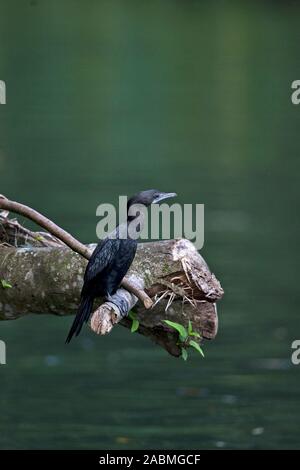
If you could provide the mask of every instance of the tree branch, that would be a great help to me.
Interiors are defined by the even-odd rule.
[[[219,283],[193,245],[188,240],[171,240],[162,242],[139,244],[136,256],[128,274],[128,281],[138,290],[145,288],[149,296],[155,300],[151,312],[144,307],[133,294],[121,288],[117,291],[112,300],[101,305],[101,298],[96,304],[101,306],[96,309],[91,320],[91,329],[100,334],[107,334],[117,322],[129,329],[132,321],[125,315],[133,308],[139,322],[138,333],[150,338],[176,357],[182,353],[178,344],[178,334],[164,323],[165,318],[187,326],[189,319],[193,325],[193,329],[207,339],[213,339],[217,333],[218,321],[215,303],[222,297],[223,291]],[[0,264],[0,278],[6,281],[12,287],[0,287],[0,320],[8,320],[15,319],[30,313],[49,313],[57,315],[72,314],[76,312],[82,286],[83,274],[86,264],[84,258],[60,243],[55,246],[55,240],[51,240],[51,246],[41,247],[40,233],[26,232],[25,238],[32,246],[19,247],[7,246],[6,240],[18,240],[19,226],[0,215]],[[88,245],[91,252],[96,245]],[[25,233],[20,232],[22,242]]]
[[[77,240],[69,233],[40,213],[33,209],[25,205],[8,199],[4,196],[0,194],[0,209],[7,211],[16,213],[26,217],[45,229],[55,237],[61,241],[75,252],[76,252],[88,260],[91,256],[92,252],[88,247]],[[138,289],[134,286],[125,278],[124,278],[122,282],[123,287],[134,294],[140,300],[144,303],[145,308],[149,309],[152,305],[152,302],[150,298],[142,289]]]

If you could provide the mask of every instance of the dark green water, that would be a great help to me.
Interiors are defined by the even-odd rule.
[[[219,306],[220,330],[216,340],[205,344],[206,360],[194,356],[186,363],[168,356],[163,350],[120,327],[106,338],[97,338],[88,329],[68,347],[63,344],[71,319],[42,315],[0,324],[0,338],[7,343],[7,366],[0,366],[0,448],[109,448],[299,448],[299,402],[300,368],[290,363],[291,341],[300,338],[299,301],[299,236],[300,108],[290,103],[290,82],[300,78],[300,4],[289,2],[239,2],[155,1],[100,1],[0,0],[0,79],[7,81],[7,104],[0,107],[0,192],[40,209],[84,242],[95,241],[96,207],[101,202],[117,202],[117,194],[130,194],[141,188],[157,187],[179,193],[179,202],[205,203],[205,244],[202,252],[227,293]]]

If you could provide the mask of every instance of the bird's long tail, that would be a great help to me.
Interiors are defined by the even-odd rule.
[[[81,330],[84,323],[85,322],[87,322],[90,316],[92,309],[93,304],[93,300],[92,298],[88,296],[89,297],[82,297],[78,310],[70,330],[68,335],[66,339],[66,343],[69,343],[74,335],[78,336]]]

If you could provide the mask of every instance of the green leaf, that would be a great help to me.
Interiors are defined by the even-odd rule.
[[[189,336],[195,336],[193,337],[201,338],[201,336],[198,332],[194,331],[193,330],[192,324],[190,320],[189,319],[188,328],[188,332]]]
[[[132,321],[131,329],[131,333],[133,333],[138,330],[139,326],[139,322],[137,318],[136,319],[136,314],[134,312],[130,311],[128,315],[129,317]]]
[[[139,326],[139,321],[136,319],[135,318],[132,322],[131,331],[131,333],[133,333],[138,330]]]
[[[1,284],[4,289],[7,288],[12,288],[12,285],[5,280],[3,279],[1,279]]]
[[[189,343],[189,345],[196,349],[203,357],[205,357],[202,349],[198,343],[196,341],[192,340]]]
[[[186,349],[184,348],[182,348],[182,352],[181,357],[182,357],[184,361],[186,361],[188,357],[188,353]]]
[[[188,334],[184,326],[178,323],[170,321],[171,320],[163,320],[166,324],[178,331],[179,335],[180,335],[180,339],[184,341],[187,338]]]
[[[192,331],[190,334],[190,336],[195,336],[193,337],[201,338],[201,335],[199,333]]]
[[[36,235],[35,238],[37,241],[43,241],[44,239],[45,238],[41,235]]]

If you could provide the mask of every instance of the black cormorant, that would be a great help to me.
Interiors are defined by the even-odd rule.
[[[106,238],[100,241],[94,251],[87,265],[84,277],[84,281],[79,308],[66,340],[68,344],[73,336],[79,334],[84,323],[88,321],[93,307],[93,302],[96,297],[105,297],[110,300],[110,296],[116,292],[128,270],[135,256],[137,245],[137,239],[142,229],[140,222],[137,226],[137,230],[134,234],[130,233],[130,223],[140,214],[130,215],[130,209],[135,204],[140,204],[147,206],[154,203],[158,203],[165,199],[176,196],[176,193],[165,193],[153,189],[138,193],[129,199],[127,205],[127,222],[117,227],[113,233]]]

